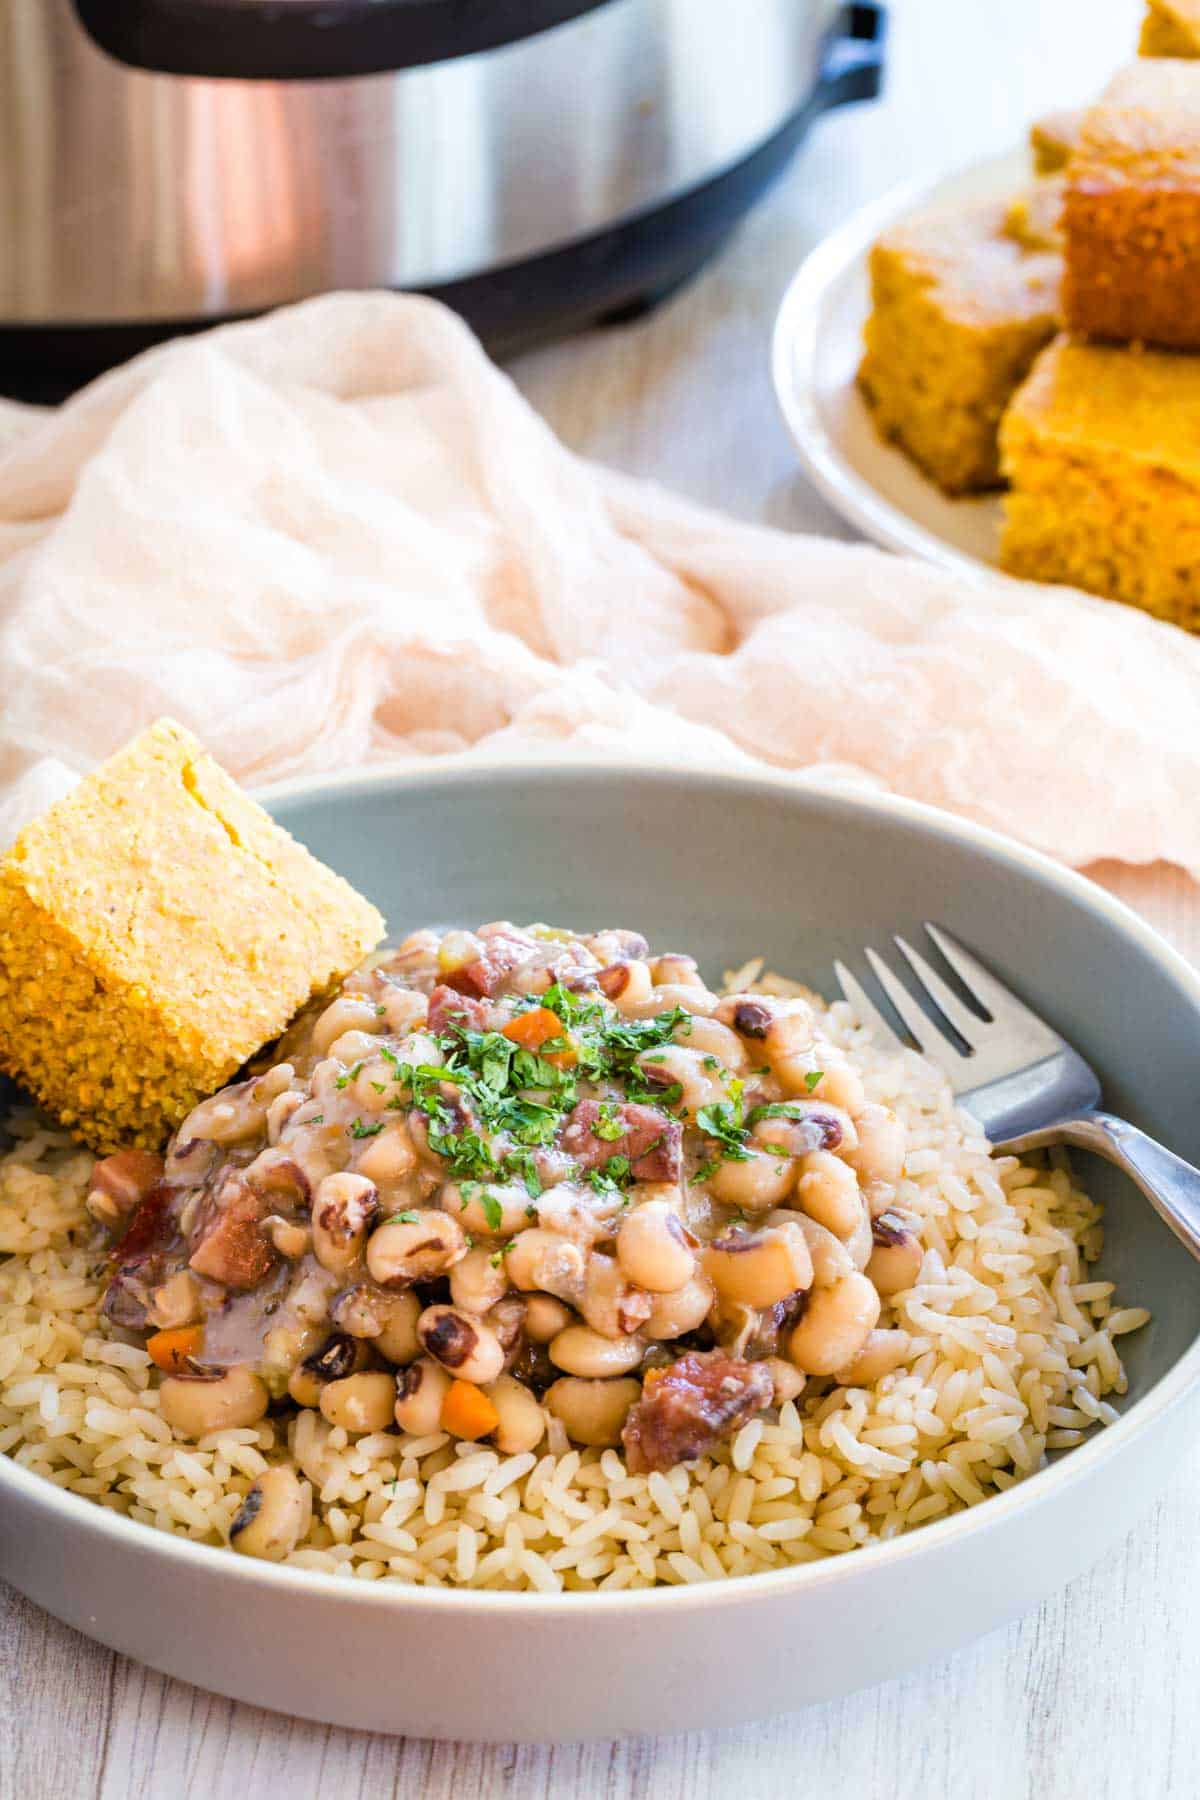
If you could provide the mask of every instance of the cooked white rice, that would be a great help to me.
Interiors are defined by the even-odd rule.
[[[290,1564],[364,1579],[492,1589],[609,1590],[688,1583],[818,1561],[965,1508],[1035,1472],[1047,1457],[1117,1416],[1107,1397],[1127,1390],[1117,1339],[1147,1322],[1146,1310],[1116,1304],[1112,1284],[1088,1273],[1102,1246],[1101,1211],[1074,1182],[1064,1157],[1044,1167],[992,1156],[976,1125],[956,1109],[944,1079],[918,1056],[883,1057],[840,1002],[829,1011],[828,1034],[852,1052],[871,1099],[892,1105],[908,1125],[909,1151],[898,1205],[921,1219],[925,1256],[917,1286],[885,1306],[883,1320],[912,1332],[910,1361],[869,1388],[837,1388],[753,1419],[718,1453],[664,1475],[631,1476],[617,1451],[577,1450],[551,1435],[542,1454],[510,1456],[439,1433],[419,1440],[386,1432],[352,1439],[312,1411],[183,1443],[159,1416],[154,1372],[145,1351],[116,1340],[98,1314],[106,1269],[82,1203],[92,1157],[29,1114],[16,1122],[17,1146],[0,1160],[0,1424],[0,1450],[51,1481],[157,1528],[219,1546],[256,1475],[290,1454],[312,1489],[312,1522]],[[760,965],[747,965],[735,985],[754,980]],[[764,990],[799,991],[768,976]]]

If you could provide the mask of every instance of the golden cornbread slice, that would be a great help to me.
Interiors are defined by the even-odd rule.
[[[379,941],[385,927],[377,910],[313,857],[242,793],[187,731],[166,719],[151,726],[24,830],[0,866],[0,1065],[88,1144],[102,1153],[129,1142],[155,1149],[197,1100],[224,1084],[250,1055],[278,1034],[304,1003],[349,971]]]
[[[1086,113],[1085,107],[1054,112],[1036,120],[1030,128],[1029,139],[1036,175],[1047,175],[1059,172],[1065,169],[1079,136]]]
[[[1200,629],[1200,356],[1081,343],[1063,336],[1043,351],[1007,413],[1000,431],[1004,470],[1012,488],[1006,499],[1000,562],[1012,574],[1043,581],[1067,583],[1126,602],[1192,630]]]
[[[864,331],[865,352],[857,378],[881,435],[897,442],[948,495],[993,488],[1000,478],[996,433],[1003,410],[1040,349],[1056,330],[1060,260],[1052,253],[1026,251],[1004,232],[1005,203],[990,203],[918,217],[885,234],[871,250],[872,310]]]
[[[1179,60],[1144,60],[1121,70],[1086,117],[1078,145],[1069,163],[1063,219],[1065,237],[1064,322],[1071,331],[1116,341],[1141,341],[1183,348],[1200,348],[1200,62]]]
[[[1006,209],[1004,227],[1006,234],[1027,250],[1047,250],[1060,251],[1063,243],[1062,218],[1065,184],[1064,175],[1058,174],[1040,178],[1009,202]]]
[[[1200,58],[1200,0],[1149,0],[1139,39],[1139,53],[1144,57],[1169,58]]]

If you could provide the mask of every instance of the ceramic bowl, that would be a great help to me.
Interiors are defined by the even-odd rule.
[[[482,1594],[367,1584],[247,1560],[147,1529],[58,1489],[0,1457],[0,1574],[63,1621],[161,1670],[245,1701],[346,1726],[453,1738],[551,1740],[720,1726],[826,1699],[904,1671],[1014,1617],[1086,1569],[1130,1529],[1166,1481],[1193,1427],[1200,1371],[1200,1272],[1132,1188],[1099,1164],[1084,1171],[1109,1206],[1105,1269],[1155,1320],[1127,1345],[1131,1388],[1120,1420],[1010,1492],[890,1543],[793,1570],[685,1589],[599,1595]],[[698,954],[712,975],[754,953],[826,990],[833,959],[934,918],[965,940],[1081,1048],[1101,1073],[1109,1105],[1199,1161],[1200,980],[1134,915],[1085,880],[985,830],[899,800],[823,793],[791,782],[621,767],[440,768],[412,775],[311,782],[271,793],[274,815],[383,907],[396,933],[424,922],[537,917],[583,925],[626,923]]]

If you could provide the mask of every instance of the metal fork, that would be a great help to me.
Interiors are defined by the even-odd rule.
[[[1060,1143],[1081,1147],[1103,1156],[1129,1175],[1182,1243],[1200,1260],[1200,1172],[1137,1128],[1100,1108],[1101,1086],[1093,1069],[1064,1039],[1017,998],[982,963],[944,930],[926,921],[926,932],[975,1004],[969,1006],[923,956],[898,935],[893,940],[937,1016],[932,1016],[873,948],[864,950],[872,971],[917,1048],[946,1073],[958,1102],[977,1120],[998,1150],[1018,1153]],[[839,960],[834,966],[843,995],[860,1022],[871,1027],[882,1047],[898,1052],[906,1047],[850,969]]]

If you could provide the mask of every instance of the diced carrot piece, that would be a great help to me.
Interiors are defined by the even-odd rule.
[[[549,1008],[539,1007],[518,1015],[503,1028],[503,1035],[523,1048],[540,1053],[542,1045],[554,1039],[566,1036],[565,1028],[560,1018]],[[563,1068],[573,1066],[577,1059],[575,1049],[569,1046],[565,1049],[548,1053],[544,1059],[557,1067]]]
[[[156,1366],[164,1372],[173,1375],[187,1375],[191,1369],[191,1359],[199,1353],[203,1345],[204,1329],[202,1323],[189,1326],[157,1331],[147,1339],[146,1348]]]
[[[461,1439],[475,1440],[493,1431],[499,1421],[499,1414],[490,1399],[478,1385],[457,1378],[452,1382],[443,1402],[441,1420],[442,1427]]]

